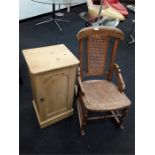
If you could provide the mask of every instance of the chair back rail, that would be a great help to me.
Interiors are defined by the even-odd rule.
[[[112,50],[110,57],[110,61],[108,75],[108,80],[111,80],[112,78],[112,74],[113,66],[116,56],[117,49],[119,44],[119,41],[124,39],[124,34],[121,30],[117,28],[113,28],[104,26],[101,26],[97,29],[93,28],[95,27],[90,27],[84,28],[77,33],[77,38],[79,41],[79,50],[80,56],[79,54],[80,64],[80,72],[81,80],[83,77],[83,40],[86,39],[86,63],[86,72],[85,76],[94,76],[107,75],[107,73],[105,70],[105,66],[107,59],[107,55],[109,44],[110,38],[114,38],[114,42]]]

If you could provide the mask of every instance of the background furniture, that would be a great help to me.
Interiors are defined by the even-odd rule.
[[[94,17],[90,16],[88,12],[82,12],[78,15],[85,21],[85,25],[86,27],[91,26],[97,26],[101,25],[104,26],[117,27],[118,26],[120,22],[119,19],[111,19],[104,17],[100,17],[100,18],[99,22],[97,17]]]
[[[132,35],[135,35],[135,31],[134,33],[135,29],[135,20],[136,19],[132,20],[132,25],[128,39],[128,45],[130,45],[134,43],[135,43],[135,37]]]
[[[103,3],[106,5],[110,6],[116,10],[120,13],[125,16],[128,16],[128,12],[126,8],[123,4],[118,1],[120,0],[103,0]]]
[[[78,66],[79,62],[75,56],[70,52],[68,48],[63,45],[54,45],[56,46],[51,46],[39,48],[24,50],[23,53],[27,63],[29,69],[32,87],[33,97],[33,105],[35,109],[38,120],[41,127],[45,127],[53,123],[63,119],[71,115],[72,115],[73,111],[72,106],[74,91],[74,83],[75,83],[77,64]]]
[[[31,1],[43,4],[51,5],[52,7],[52,17],[49,19],[38,23],[35,25],[38,25],[50,22],[52,21],[53,22],[56,24],[60,31],[62,31],[62,29],[59,24],[58,22],[71,22],[69,20],[59,19],[55,18],[55,12],[56,14],[55,7],[57,5],[59,5],[60,7],[61,4],[66,5],[78,2],[75,0],[44,0],[46,1],[40,0],[33,0]]]
[[[30,0],[20,0],[19,3],[19,19],[20,21],[34,17],[41,15],[46,14],[50,12],[51,12],[51,8],[47,5],[38,4],[40,3],[34,5],[34,2]],[[78,0],[78,3],[74,4],[65,5],[61,5],[61,9],[67,9],[67,8],[71,9],[73,7],[71,6],[76,6],[80,4],[83,4],[87,1],[85,0]],[[56,7],[56,11],[58,8],[59,7]]]
[[[128,40],[128,44],[130,45],[134,43],[135,43],[135,36],[134,38],[135,32],[135,19],[133,19],[132,22],[131,31],[130,29]],[[127,5],[127,8],[132,12],[135,14],[135,5],[133,4],[131,5]]]
[[[101,10],[105,7],[101,4],[103,4],[103,0],[87,0],[88,12],[82,12],[79,14],[81,18],[85,20],[86,24],[86,28],[88,26],[100,26],[98,25],[110,26],[114,27],[118,26],[119,22],[119,19],[117,18],[110,18],[107,16],[103,15],[103,10]],[[95,7],[98,7],[97,10],[96,9]],[[96,15],[94,16],[93,14],[95,13]],[[93,4],[97,4],[96,6]],[[97,11],[98,9],[98,12],[95,12]]]
[[[56,16],[61,16],[59,17],[64,16],[64,13],[60,12],[61,8],[61,4],[59,4],[59,8],[58,12],[55,13]]]
[[[79,48],[80,68],[77,81],[78,82],[77,105],[81,134],[84,135],[85,133],[84,129],[88,120],[93,120],[107,118],[113,118],[120,127],[123,128],[123,123],[124,119],[128,112],[128,108],[131,104],[130,101],[124,93],[125,85],[119,66],[115,63],[116,53],[119,43],[119,41],[123,39],[124,35],[122,31],[116,28],[112,28],[101,26],[97,30],[92,27],[85,28],[79,31],[77,35],[77,39],[79,40]],[[110,38],[114,38],[114,43],[110,57],[110,62],[107,61],[107,55],[109,42]],[[83,81],[84,77],[96,77],[96,80],[91,80]],[[95,116],[95,117],[90,114],[93,112],[97,112],[104,113],[100,116]],[[87,49],[83,50],[83,40],[86,39]],[[117,87],[112,81],[113,75],[117,82]],[[86,66],[83,65],[85,55],[82,54],[86,53]],[[97,77],[105,77],[105,79],[98,80],[97,81]]]
[[[116,10],[109,6],[101,5],[103,4],[103,0],[100,0],[100,4],[99,6],[97,2],[97,5],[96,3],[94,4],[93,0],[87,0],[88,11],[91,16],[93,17],[106,16],[107,18],[114,19],[118,19],[122,21],[125,20],[125,17],[120,13],[116,11]]]

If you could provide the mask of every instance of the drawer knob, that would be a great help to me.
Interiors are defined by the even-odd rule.
[[[41,97],[43,98],[40,98],[40,101],[43,102],[45,101],[45,98]]]

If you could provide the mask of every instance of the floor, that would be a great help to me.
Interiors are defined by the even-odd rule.
[[[20,154],[103,154],[108,155],[112,154],[123,155],[128,154],[133,155],[135,151],[135,86],[135,44],[129,45],[127,44],[129,33],[132,26],[131,20],[134,19],[134,14],[130,13],[126,20],[120,23],[119,27],[125,34],[125,39],[121,42],[118,53],[116,62],[121,66],[122,72],[124,79],[126,83],[126,90],[125,92],[132,102],[132,105],[129,110],[129,112],[124,125],[126,129],[122,130],[114,125],[112,121],[108,119],[91,122],[87,125],[86,132],[86,136],[81,136],[79,126],[76,106],[75,105],[75,101],[73,105],[74,109],[74,114],[70,117],[52,125],[43,129],[40,129],[34,109],[32,105],[32,98],[31,89],[29,81],[28,72],[26,64],[22,54],[23,49],[46,46],[50,45],[59,44],[64,44],[73,52],[75,56],[78,56],[78,43],[76,39],[76,34],[81,28],[85,27],[84,21],[80,18],[78,14],[83,11],[87,9],[85,5],[82,5],[71,9],[70,13],[65,12],[64,10],[65,16],[61,18],[69,19],[72,22],[68,23],[60,23],[64,31],[60,32],[54,23],[50,23],[38,26],[35,26],[35,23],[39,22],[48,18],[48,16],[46,16],[28,21],[19,23],[20,41],[19,45],[20,47],[19,55],[20,67],[20,74],[23,81],[23,85],[20,85],[20,102],[19,106],[20,110],[19,112],[20,116]]]

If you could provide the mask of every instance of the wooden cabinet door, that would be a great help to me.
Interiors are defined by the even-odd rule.
[[[70,73],[69,75],[69,70],[65,69],[67,70],[56,71],[50,72],[52,73],[47,73],[41,76],[40,80],[41,82],[41,93],[40,98],[39,100],[43,103],[39,103],[43,105],[42,110],[44,110],[44,114],[46,119],[51,118],[49,117],[54,117],[55,115],[60,114],[64,112],[69,108],[69,104],[68,93],[70,91],[69,88],[69,79]]]
[[[43,122],[50,119],[58,117],[61,115],[65,115],[69,112],[70,114],[72,110],[72,105],[74,93],[74,87],[76,75],[76,66],[72,66],[74,67],[71,67],[59,70],[55,70],[40,74],[34,76],[33,79],[34,93],[34,98],[41,122]]]
[[[46,112],[46,117],[48,118],[63,112],[67,110],[68,108],[68,100],[69,82],[69,75],[68,71],[60,71],[62,72],[57,72],[52,74],[46,75],[43,78],[44,88],[46,104],[45,110]]]

